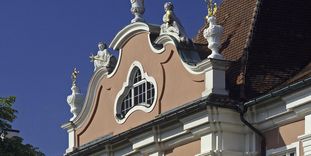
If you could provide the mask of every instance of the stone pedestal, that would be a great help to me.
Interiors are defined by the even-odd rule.
[[[207,66],[206,64],[207,69],[205,75],[205,90],[202,94],[202,96],[207,96],[211,94],[224,95],[228,95],[228,93],[225,88],[225,72],[227,65],[228,67],[228,62],[223,60],[211,59],[210,59],[206,62]]]

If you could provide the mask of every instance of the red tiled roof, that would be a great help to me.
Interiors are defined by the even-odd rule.
[[[222,38],[221,52],[226,59],[234,62],[227,72],[227,86],[233,98],[243,98],[250,99],[270,91],[278,86],[291,83],[300,77],[310,76],[311,48],[311,8],[311,4],[307,1],[296,1],[284,0],[280,1],[262,0],[224,0],[216,16],[219,24],[224,27],[224,34]],[[209,24],[205,24],[194,39],[194,43],[206,45],[207,43],[202,34],[203,30]]]

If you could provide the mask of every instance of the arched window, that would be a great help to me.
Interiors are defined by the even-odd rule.
[[[116,114],[117,120],[122,120],[127,117],[130,113],[135,111],[136,110],[141,110],[147,112],[151,111],[150,107],[154,105],[156,96],[155,86],[155,82],[153,78],[143,74],[141,70],[138,66],[134,66],[131,71],[129,76],[128,85],[124,87],[123,93],[119,96],[118,101],[117,99]]]

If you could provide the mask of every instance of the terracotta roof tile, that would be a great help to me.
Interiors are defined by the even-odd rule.
[[[224,34],[222,38],[221,52],[226,59],[234,62],[227,72],[227,86],[233,98],[239,98],[243,97],[247,99],[255,97],[272,90],[283,84],[288,84],[303,77],[310,76],[311,48],[311,8],[311,4],[306,1],[296,1],[284,0],[280,1],[262,0],[224,0],[216,16],[218,21],[224,28]],[[199,31],[199,33],[193,40],[194,42],[205,46],[207,50],[207,43],[203,36],[202,32],[209,24],[205,24]]]

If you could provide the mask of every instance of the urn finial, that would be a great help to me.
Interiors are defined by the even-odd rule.
[[[212,52],[208,57],[208,58],[217,59],[223,60],[224,59],[222,55],[220,54],[219,53],[219,48],[221,43],[220,40],[223,33],[223,28],[221,25],[217,25],[215,16],[217,9],[217,5],[216,3],[212,4],[212,0],[209,0],[208,5],[208,16],[206,16],[207,20],[208,24],[209,22],[209,26],[208,28],[204,30],[203,35],[207,40],[208,42],[208,47]],[[205,0],[206,2],[208,1],[206,0]]]
[[[75,67],[71,75],[72,83],[71,92],[72,90],[71,96],[70,94],[67,98],[67,102],[70,106],[70,110],[73,115],[73,116],[70,120],[70,121],[74,120],[80,111],[81,110],[84,99],[83,95],[80,92],[80,90],[76,83],[79,72]]]

